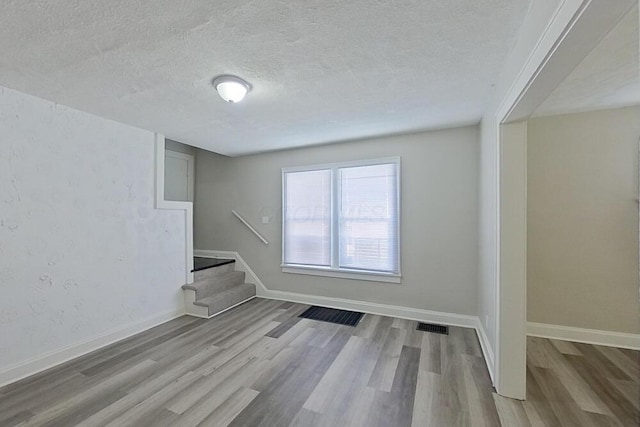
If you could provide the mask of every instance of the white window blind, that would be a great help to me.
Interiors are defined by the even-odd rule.
[[[339,169],[340,188],[339,233],[339,267],[394,273],[398,271],[397,258],[398,249],[397,186],[396,164],[382,164],[369,166],[343,168]]]
[[[296,264],[316,266],[331,266],[331,182],[332,170],[320,170],[288,173],[284,175],[284,262],[288,264]]]
[[[399,158],[314,166],[307,169],[301,168],[283,169],[283,268],[294,266],[309,269],[321,269],[324,276],[328,270],[343,273],[389,275],[399,277],[400,267],[399,252]]]

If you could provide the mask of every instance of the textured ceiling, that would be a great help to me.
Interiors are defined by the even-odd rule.
[[[636,6],[627,13],[623,18],[594,49],[552,93],[537,110],[533,116],[543,116],[613,108],[640,104],[640,95],[639,26],[638,7]]]
[[[185,0],[131,1],[118,0],[4,0],[0,17],[0,84],[88,112],[161,133],[169,138],[228,155],[232,155],[479,122],[494,82],[527,11],[531,0],[410,0],[406,1],[340,0]],[[250,82],[254,89],[241,104],[224,104],[210,84],[212,78],[223,73],[237,74]]]

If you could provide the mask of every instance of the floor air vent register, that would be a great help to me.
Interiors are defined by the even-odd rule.
[[[446,326],[434,324],[426,323],[419,323],[417,327],[417,330],[422,331],[440,334],[447,335],[449,334],[448,327]]]
[[[364,313],[322,307],[316,306],[312,306],[301,314],[300,313],[299,317],[315,320],[350,326],[356,326],[364,314]]]

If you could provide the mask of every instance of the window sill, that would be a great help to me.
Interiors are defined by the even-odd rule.
[[[318,276],[339,278],[355,280],[371,281],[393,283],[401,283],[401,274],[368,272],[356,270],[347,270],[343,269],[339,270],[328,268],[304,266],[300,266],[282,265],[282,272],[285,273],[311,275]]]

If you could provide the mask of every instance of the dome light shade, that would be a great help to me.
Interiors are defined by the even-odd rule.
[[[229,75],[224,75],[217,77],[213,80],[213,84],[221,98],[230,103],[235,103],[240,102],[251,89],[251,85],[249,83],[238,77]]]

